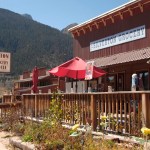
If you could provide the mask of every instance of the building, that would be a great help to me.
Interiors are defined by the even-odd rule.
[[[65,83],[63,79],[60,79],[50,74],[49,73],[46,69],[47,68],[38,68],[38,87],[39,93],[45,93],[57,91],[58,88],[58,86],[60,90],[63,91],[65,90]],[[22,76],[21,74],[19,80],[15,81],[14,84],[14,92],[17,96],[18,95],[24,94],[31,93],[31,88],[33,84],[32,79],[32,72],[28,71],[24,72],[23,74]]]
[[[131,91],[131,86],[136,85],[136,90],[149,90],[150,86],[149,81],[150,83],[150,22],[148,18],[150,18],[150,0],[133,0],[121,6],[107,12],[103,14],[71,28],[69,30],[73,36],[73,40],[74,56],[77,56],[87,61],[93,61],[96,66],[104,69],[108,72],[106,77],[99,81],[99,86],[104,85],[104,89],[102,91],[108,91],[108,86],[112,87],[113,91]],[[137,74],[137,82],[133,81],[133,76]]]

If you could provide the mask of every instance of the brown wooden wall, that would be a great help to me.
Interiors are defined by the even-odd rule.
[[[91,31],[81,34],[79,35],[81,36],[76,36],[74,39],[73,47],[74,49],[74,56],[78,56],[86,60],[101,57],[112,55],[117,53],[130,51],[132,50],[136,50],[150,46],[150,22],[148,18],[150,18],[150,15],[149,10],[145,10],[144,12],[136,15],[134,15],[124,19],[117,22],[117,21],[109,25],[107,25],[98,29],[94,29],[90,32]],[[114,46],[100,50],[94,51],[95,52],[90,52],[90,42],[109,36],[137,27],[142,25],[146,25],[146,38],[130,42]]]

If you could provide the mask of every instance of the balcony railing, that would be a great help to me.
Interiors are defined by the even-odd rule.
[[[150,108],[149,110],[150,104],[150,92],[141,91],[137,91],[131,92],[111,92],[89,93],[81,93],[59,94],[59,98],[61,99],[62,104],[63,118],[63,122],[70,124],[80,123],[82,125],[86,125],[87,121],[90,123],[94,131],[102,129],[101,122],[102,124],[102,116],[106,116],[107,118],[105,122],[108,125],[103,129],[118,132],[122,132],[134,135],[138,133],[143,125],[150,127]],[[53,94],[25,94],[21,96],[22,106],[23,115],[37,118],[45,116],[47,111],[49,108],[50,104]],[[3,102],[9,101],[8,94],[3,97]],[[10,103],[13,98],[10,95]]]

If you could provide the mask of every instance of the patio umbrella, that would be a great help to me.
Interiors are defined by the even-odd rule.
[[[37,93],[38,91],[37,84],[38,86],[38,69],[39,68],[35,67],[32,72],[32,79],[33,85],[31,89],[32,89],[34,93]]]
[[[85,79],[86,68],[86,64],[87,65],[85,61],[78,57],[76,57],[72,59],[54,68],[48,71],[52,74],[59,77],[67,77],[71,78],[76,79],[76,82],[78,78],[79,79]],[[97,78],[106,74],[106,72],[101,69],[94,66],[93,67],[93,78]],[[77,83],[76,84],[76,92],[77,90]]]
[[[86,66],[86,62],[80,58],[78,57],[76,57],[72,59],[54,68],[48,71],[50,72],[50,73],[59,77],[67,77],[75,79],[83,79],[85,78]],[[104,75],[105,74],[107,73],[103,70],[94,66],[93,67],[93,78],[97,78]]]

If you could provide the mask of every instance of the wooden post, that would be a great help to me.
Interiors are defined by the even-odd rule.
[[[34,102],[35,100],[35,112],[34,113],[36,114],[34,115],[36,119],[37,117],[37,93],[35,96]]]
[[[92,94],[91,94],[91,115],[92,125],[92,129],[95,130],[96,130],[96,125],[97,127],[96,123],[97,125],[97,118],[96,113],[97,115],[96,110],[96,99],[94,99],[94,95]]]
[[[21,95],[21,103],[22,101],[21,108],[21,116],[25,116],[25,108],[24,97],[25,96]]]
[[[23,110],[23,115],[26,116],[27,116],[26,108],[27,108],[26,102],[25,99],[25,95],[21,95],[22,102]]]
[[[142,93],[142,114],[145,125],[147,128],[150,128],[150,114],[149,116],[150,112],[150,108],[149,110],[150,102],[150,95],[145,93]]]
[[[11,104],[14,100],[14,96],[13,98],[14,95],[12,93],[11,98],[11,102],[10,100]]]

